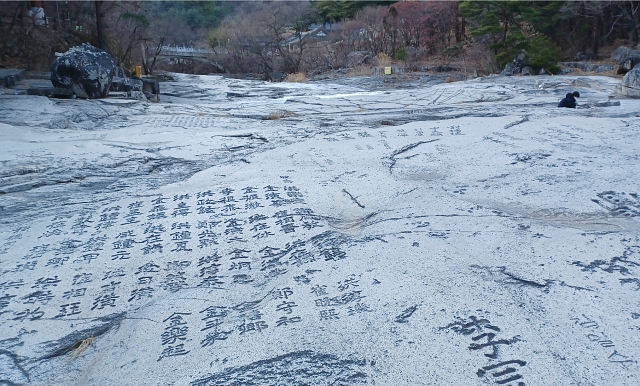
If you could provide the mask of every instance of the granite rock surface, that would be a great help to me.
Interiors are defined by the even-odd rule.
[[[175,74],[172,82],[162,82],[160,103],[121,99],[83,100],[0,94],[0,384],[26,385],[636,385],[640,374],[638,338],[640,327],[640,186],[637,179],[640,101],[627,99],[605,104],[619,80],[606,77],[493,77],[439,84],[427,75],[344,79],[329,83],[271,83]],[[577,109],[555,108],[564,94],[577,89],[581,95]]]
[[[620,84],[616,88],[616,93],[622,96],[632,98],[640,98],[640,67],[636,67],[631,70],[625,74]]]

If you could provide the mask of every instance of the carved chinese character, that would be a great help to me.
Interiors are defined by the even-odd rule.
[[[93,306],[90,310],[98,309],[102,309],[106,307],[115,307],[115,301],[120,297],[112,293],[106,293],[97,297],[94,301]]]
[[[155,292],[155,289],[151,287],[142,287],[144,288],[139,288],[132,290],[130,297],[127,302],[130,302],[134,300],[139,300],[145,298],[150,298],[153,296],[153,292]]]
[[[37,291],[30,294],[21,298],[25,300],[22,304],[35,304],[33,303],[47,304],[54,297],[51,293],[51,289],[46,291]]]
[[[54,286],[55,288],[60,281],[57,275],[52,278],[44,278],[44,277],[37,279],[36,283],[30,288],[35,288],[46,289],[49,287]]]
[[[157,361],[159,361],[164,358],[169,357],[176,356],[180,356],[188,354],[191,351],[186,351],[184,348],[184,344],[179,344],[175,346],[170,345],[164,348]]]
[[[291,323],[297,323],[302,321],[301,317],[297,316],[289,318],[285,316],[280,317],[276,322],[276,327],[281,326],[286,326]]]
[[[72,289],[64,292],[62,297],[67,300],[72,297],[81,297],[85,295],[86,291],[87,288],[80,288],[76,289]]]
[[[349,278],[342,281],[338,283],[338,288],[341,292],[352,287],[358,287],[359,285],[359,280],[358,280],[352,275],[353,276]]]
[[[246,269],[251,270],[251,267],[250,262],[233,262],[230,268],[229,267],[229,271],[233,270],[237,270]]]
[[[313,293],[317,296],[327,295],[328,294],[326,291],[327,286],[325,285],[317,285],[311,288],[311,293]]]
[[[268,326],[265,321],[257,321],[253,322],[253,321],[248,323],[244,323],[238,326],[237,328],[240,332],[239,334],[241,335],[247,332],[254,331],[261,332],[265,329],[269,327]]]
[[[152,273],[159,272],[160,267],[152,262],[149,262],[138,268],[134,275],[137,275],[143,273]]]
[[[74,302],[76,303],[65,304],[60,306],[61,310],[60,308],[59,314],[54,317],[57,318],[79,314],[81,313],[79,306],[80,306],[80,302]]]
[[[331,309],[327,310],[321,310],[320,313],[320,320],[330,320],[339,319],[339,313],[337,313],[336,314],[335,309]]]
[[[273,299],[286,299],[290,298],[288,297],[294,294],[290,287],[284,287],[284,288],[272,290],[271,294],[273,297]]]
[[[82,273],[75,275],[73,278],[73,285],[76,285],[91,282],[92,280],[92,273]]]
[[[492,376],[499,385],[506,384],[523,378],[518,374],[513,374],[518,370],[513,367],[508,367],[503,370],[493,373]],[[501,367],[506,366],[512,364],[516,364],[522,367],[526,365],[526,362],[519,360],[512,360],[501,362],[496,364],[483,367],[477,371],[478,377],[483,377],[489,371],[497,369]],[[525,386],[525,383],[521,382],[518,382],[518,386]],[[508,376],[507,378],[501,379],[495,379],[504,376]]]
[[[276,306],[276,311],[281,311],[286,313],[287,314],[291,314],[293,311],[293,307],[299,306],[294,303],[296,302],[288,301],[290,302],[284,301],[280,304]]]
[[[186,282],[185,272],[178,272],[174,274],[168,274],[165,278],[162,284],[162,288],[171,292],[176,292],[188,286]]]
[[[36,308],[32,310],[31,309],[27,309],[23,311],[14,313],[16,317],[12,319],[14,320],[18,320],[22,321],[27,318],[28,318],[33,321],[42,318],[44,315],[44,311],[41,311],[39,307]]]
[[[348,315],[353,315],[357,313],[370,312],[372,311],[367,304],[362,303],[358,303],[353,306],[349,306],[348,309]]]
[[[268,218],[267,216],[260,214],[256,214],[249,217],[249,223],[252,223],[267,220]]]

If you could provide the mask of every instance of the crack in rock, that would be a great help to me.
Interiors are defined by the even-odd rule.
[[[437,141],[439,141],[439,139],[432,139],[434,140],[424,141],[419,141],[419,142],[407,145],[398,150],[394,151],[388,158],[390,159],[391,163],[389,167],[389,171],[392,175],[393,171],[394,170],[392,170],[395,165],[397,161],[396,157],[401,154],[413,149],[419,146],[420,145],[429,143]]]
[[[360,207],[364,209],[365,207],[365,206],[358,202],[356,197],[355,197],[351,194],[345,189],[343,189],[343,192],[349,196],[351,200],[355,203]]]
[[[0,348],[0,384],[5,385],[17,385],[22,384],[25,382],[30,382],[30,377],[27,371],[20,365],[20,361],[16,354]]]
[[[496,281],[506,284],[518,284],[521,286],[528,286],[543,289],[543,288],[548,290],[549,285],[555,282],[555,280],[545,279],[543,284],[534,280],[525,279],[507,271],[505,266],[492,267],[488,266],[480,266],[475,264],[470,266],[473,269],[477,269],[483,271],[487,273],[491,276],[495,276],[500,275],[505,277],[507,279],[498,280]]]
[[[122,320],[124,320],[126,316],[126,312],[123,312],[115,314],[108,315],[94,320],[102,323],[97,326],[82,330],[75,331],[60,339],[43,343],[44,347],[52,350],[51,352],[38,359],[38,361],[42,361],[62,356],[77,348],[78,344],[84,340],[90,338],[95,338],[106,333],[114,327],[118,326]]]
[[[504,126],[504,129],[508,129],[512,127],[516,126],[525,122],[529,121],[529,117],[527,116],[525,116],[520,119]]]
[[[408,318],[412,316],[413,314],[417,309],[418,305],[414,305],[406,309],[399,315],[395,318],[394,322],[399,323],[408,323]]]

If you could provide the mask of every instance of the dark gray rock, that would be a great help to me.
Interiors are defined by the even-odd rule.
[[[599,65],[595,67],[594,71],[598,73],[610,71],[614,69],[614,66],[610,65]]]
[[[594,106],[599,107],[603,107],[620,106],[620,101],[612,101],[608,100],[606,101],[599,101],[594,103]]]
[[[160,101],[160,97],[159,82],[156,76],[144,76],[139,79],[142,81],[142,91],[148,100],[152,102],[156,103]]]
[[[156,76],[159,82],[171,82],[175,81],[174,77],[169,74],[165,73],[161,73]]]
[[[153,93],[144,92],[145,97],[151,102],[156,103],[160,102],[160,98],[159,94],[151,94]]]
[[[109,54],[89,44],[84,43],[82,46],[74,47],[67,52],[58,56],[51,66],[51,81],[54,86],[58,88],[63,88],[72,90],[77,96],[85,98],[99,98],[106,97],[108,93],[110,85],[114,76],[116,67],[114,60]]]
[[[610,71],[614,69],[614,65],[602,65],[593,63],[581,62],[561,62],[560,65],[566,67],[574,68],[579,69],[586,72],[605,72]]]
[[[522,60],[514,59],[514,61],[506,65],[504,70],[500,73],[500,75],[505,76],[510,76],[514,74],[521,73],[523,69],[525,66],[524,62]]]
[[[627,56],[620,61],[619,63],[619,67],[617,73],[620,74],[625,74],[636,66],[640,61],[640,52],[639,54]]]
[[[372,58],[370,54],[366,51],[352,51],[347,56],[347,67],[353,67],[360,66],[364,64],[370,64]]]
[[[52,87],[36,87],[32,88],[28,88],[26,92],[27,95],[34,95],[51,97],[62,98],[69,98],[73,96],[73,91],[68,89]]]
[[[109,89],[110,92],[120,92],[139,91],[143,91],[143,81],[139,79],[123,78],[118,77],[114,77]]]
[[[142,89],[143,92],[147,93],[156,94],[160,94],[159,87],[159,82],[157,78],[153,76],[144,76],[140,78],[143,84]]]
[[[574,60],[578,61],[591,60],[596,60],[598,59],[597,55],[588,53],[578,52],[574,58]]]
[[[22,69],[0,69],[0,85],[9,88],[13,88],[16,84],[18,82],[26,78],[26,70]]]
[[[141,78],[126,78],[115,77],[110,85],[109,94],[110,97],[122,98],[145,99],[145,98],[152,102],[159,102],[159,82],[155,77],[149,76],[145,76]]]
[[[4,83],[4,87],[11,88],[15,87],[16,84],[15,77],[14,75],[8,75],[3,78]]]
[[[227,92],[226,95],[228,98],[237,97],[254,97],[258,95],[252,95],[248,93],[229,92]]]
[[[524,75],[533,75],[534,70],[531,67],[527,66],[526,66],[522,69],[521,74]]]
[[[619,63],[626,59],[627,57],[636,55],[640,55],[640,51],[632,49],[628,47],[627,47],[622,46],[618,48],[612,53],[611,58],[612,59]]]
[[[121,67],[117,67],[115,70],[115,72],[114,77],[123,78],[127,78],[127,76],[124,69]]]

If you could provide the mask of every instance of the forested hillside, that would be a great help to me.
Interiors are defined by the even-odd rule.
[[[285,74],[300,73],[314,74],[330,70],[396,61],[411,70],[425,63],[446,64],[463,61],[466,69],[483,73],[497,72],[519,55],[530,66],[558,72],[557,62],[564,60],[595,60],[603,58],[603,47],[637,46],[640,26],[640,1],[349,1],[322,0],[318,1],[253,1],[237,2],[215,1],[181,2],[112,1],[60,2],[4,2],[0,10],[0,62],[3,66],[16,65],[28,68],[46,68],[56,54],[82,42],[89,42],[108,51],[123,68],[131,70],[135,65],[141,65],[147,74],[162,69],[187,72],[256,73],[267,79],[281,79]],[[199,49],[210,53],[206,60],[162,57],[169,45]],[[31,16],[35,5],[44,9],[45,22],[39,22]]]

